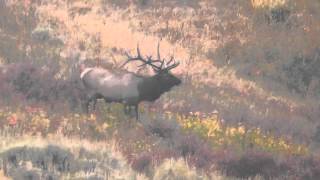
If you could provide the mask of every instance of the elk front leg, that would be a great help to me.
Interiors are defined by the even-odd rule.
[[[130,113],[130,105],[126,104],[124,104],[124,113],[125,115],[129,115]]]
[[[138,122],[139,118],[139,115],[138,104],[134,105],[135,113],[136,119]]]
[[[112,102],[112,101],[104,97],[105,98],[103,98],[106,104],[107,105]],[[110,112],[110,106],[107,106],[107,111]]]

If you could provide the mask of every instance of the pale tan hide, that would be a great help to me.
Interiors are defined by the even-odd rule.
[[[100,94],[108,99],[116,101],[125,99],[128,101],[137,101],[139,97],[138,85],[143,79],[143,78],[133,74],[134,73],[129,73],[121,74],[104,69],[100,68],[86,68],[81,74],[81,78],[88,92],[89,96],[96,94]]]

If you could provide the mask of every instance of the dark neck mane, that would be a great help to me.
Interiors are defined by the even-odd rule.
[[[155,76],[151,76],[153,77],[145,77],[142,82],[138,85],[139,97],[139,101],[154,101],[160,97],[165,91],[161,85],[162,84],[158,81],[157,81]]]

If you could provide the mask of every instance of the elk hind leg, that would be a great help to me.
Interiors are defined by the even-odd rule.
[[[95,94],[93,97],[92,102],[93,100],[93,111],[95,111],[98,98],[99,99],[104,99],[106,102],[106,98],[102,97],[104,96],[100,94]]]
[[[97,99],[99,95],[95,94],[93,95],[87,99],[84,105],[86,115],[87,114],[89,113],[89,107],[91,102],[93,101],[93,112],[95,110],[96,102],[97,104]]]
[[[139,115],[138,104],[137,104],[135,105],[134,106],[135,114],[136,120],[139,120]]]

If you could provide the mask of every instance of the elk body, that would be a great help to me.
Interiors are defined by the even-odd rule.
[[[87,92],[87,99],[84,105],[87,113],[88,111],[90,103],[93,102],[93,110],[95,107],[97,99],[104,99],[106,103],[116,102],[125,104],[125,112],[128,113],[127,108],[133,106],[135,110],[136,119],[138,119],[138,106],[141,101],[147,101],[152,102],[156,100],[164,93],[170,90],[171,88],[180,84],[182,81],[170,73],[170,70],[178,66],[180,64],[173,61],[173,57],[166,63],[164,59],[161,60],[159,52],[159,45],[158,48],[158,59],[154,61],[150,55],[146,59],[142,57],[138,45],[137,50],[137,56],[133,57],[126,52],[126,56],[129,58],[123,66],[132,61],[139,61],[143,63],[140,67],[149,66],[153,68],[155,75],[151,76],[143,76],[128,72],[122,72],[104,69],[95,67],[96,68],[85,68],[82,72],[80,77],[84,85]]]

